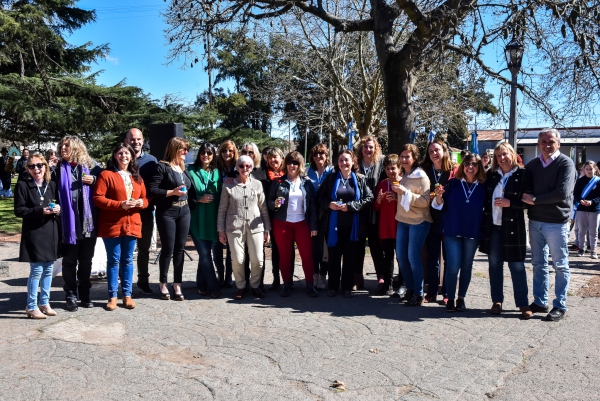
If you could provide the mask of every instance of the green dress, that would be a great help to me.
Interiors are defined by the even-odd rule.
[[[198,166],[190,166],[188,170],[197,193],[197,199],[206,194],[211,194],[215,197],[211,203],[197,203],[191,214],[190,232],[192,236],[198,239],[214,241],[218,241],[217,224],[217,217],[222,185],[221,172],[217,169],[213,169],[206,171]]]

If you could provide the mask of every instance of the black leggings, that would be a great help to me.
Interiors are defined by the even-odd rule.
[[[171,258],[173,259],[174,271],[174,283],[181,283],[183,270],[184,258],[184,248],[187,240],[190,224],[191,215],[188,205],[181,207],[173,206],[163,211],[156,211],[156,222],[162,246],[159,261],[160,276],[159,278],[161,283],[167,283],[167,279]]]
[[[357,262],[358,242],[350,240],[351,230],[350,226],[338,229],[338,242],[336,246],[332,247],[328,247],[329,257],[329,271],[328,290],[338,290],[340,283],[340,275],[341,277],[342,291],[349,291],[353,288],[355,268]]]
[[[393,276],[395,260],[394,255],[396,244],[396,238],[390,239],[382,239],[381,241],[383,252],[383,261],[384,268],[383,270],[384,284],[386,287],[392,287]],[[400,268],[399,270],[398,278],[400,285],[404,285],[404,282]]]
[[[378,276],[384,275],[385,266],[384,262],[382,245],[379,236],[378,225],[368,224],[367,229],[367,234],[368,242],[375,270]],[[363,274],[364,261],[366,252],[366,238],[358,241],[358,250],[356,268],[355,274]]]

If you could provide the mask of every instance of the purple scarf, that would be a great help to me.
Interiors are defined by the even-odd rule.
[[[77,238],[75,219],[76,218],[74,209],[72,206],[72,197],[71,188],[72,182],[71,167],[69,162],[62,160],[60,167],[61,171],[61,177],[59,189],[59,194],[61,206],[62,236],[64,244],[76,244]],[[94,229],[92,214],[93,206],[91,202],[90,187],[81,182],[81,176],[78,180],[82,184],[83,207],[83,236],[90,234]],[[89,169],[82,165],[82,172],[89,175]]]

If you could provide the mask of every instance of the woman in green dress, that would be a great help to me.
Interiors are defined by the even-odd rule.
[[[220,284],[214,269],[211,251],[213,243],[218,240],[217,225],[217,216],[222,186],[221,172],[216,166],[216,147],[207,142],[200,145],[195,163],[189,167],[189,173],[192,179],[192,186],[189,198],[192,210],[191,215],[190,233],[199,255],[199,260],[196,279],[198,294],[203,295],[209,295],[214,298],[220,297]],[[215,255],[219,258],[223,255]]]

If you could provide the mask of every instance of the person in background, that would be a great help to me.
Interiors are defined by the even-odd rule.
[[[369,246],[371,255],[377,276],[383,276],[385,270],[382,245],[379,239],[379,229],[377,224],[378,214],[373,208],[373,204],[369,203],[362,208],[361,212],[364,216],[366,223],[365,230],[366,236],[359,239],[358,257],[355,275],[355,284],[357,290],[364,290],[364,281],[363,270],[367,239]],[[364,175],[370,191],[374,194],[378,185],[386,176],[382,162],[383,157],[380,144],[374,136],[364,136],[357,147],[358,173]],[[381,295],[388,290],[379,281],[376,292]]]
[[[28,262],[30,266],[30,273],[27,283],[27,306],[25,311],[28,318],[44,319],[48,316],[56,316],[56,312],[49,305],[53,267],[54,263],[60,256],[60,240],[58,214],[59,216],[62,208],[53,201],[57,196],[56,183],[51,181],[49,164],[40,153],[33,153],[25,167],[30,175],[27,179],[17,182],[15,190],[14,211],[16,216],[23,219],[22,228],[22,239],[19,252],[19,262]],[[39,306],[38,308],[38,285],[40,289]]]
[[[85,144],[76,136],[66,136],[56,145],[62,158],[56,170],[55,179],[57,183],[58,201],[61,207],[61,223],[63,265],[62,270],[66,300],[66,309],[71,312],[78,311],[77,298],[79,297],[81,306],[85,308],[93,308],[93,303],[90,297],[91,284],[90,279],[92,264],[97,237],[97,218],[92,195],[96,179],[101,171],[88,154]]]
[[[142,232],[140,210],[147,207],[146,190],[137,165],[134,149],[125,143],[119,143],[113,150],[106,169],[99,175],[94,191],[94,204],[99,210],[98,236],[103,238],[107,254],[107,269],[108,301],[105,310],[114,311],[117,307],[119,280],[121,284],[123,308],[132,309],[137,305],[132,299],[133,263],[133,255],[137,238],[141,238]]]
[[[184,297],[181,290],[184,260],[184,249],[190,226],[191,215],[188,200],[188,190],[191,186],[191,179],[188,172],[185,168],[185,159],[189,150],[189,144],[185,139],[174,137],[169,140],[166,148],[164,159],[157,164],[148,186],[148,190],[156,206],[156,214],[157,228],[160,236],[162,247],[159,260],[160,276],[160,282],[159,286],[161,299],[170,300],[170,295],[167,285],[169,266],[173,258],[173,282],[172,287],[175,301],[183,301]]]
[[[430,212],[433,221],[426,239],[425,244],[427,250],[426,275],[427,293],[425,297],[425,302],[437,302],[437,293],[441,292],[443,297],[443,303],[447,303],[447,297],[445,291],[444,279],[442,276],[442,285],[439,289],[441,267],[440,258],[443,252],[442,245],[443,241],[442,212],[430,206]],[[435,139],[427,146],[427,152],[421,165],[421,167],[428,177],[430,184],[429,192],[431,202],[435,196],[435,188],[438,186],[445,186],[452,177],[453,179],[456,169],[456,165],[452,161],[447,145],[441,140]],[[444,265],[444,276],[446,269]]]
[[[419,150],[414,144],[406,144],[401,148],[400,159],[402,174],[402,178],[399,182],[392,185],[391,190],[398,195],[398,204],[395,218],[398,222],[396,238],[396,253],[401,271],[407,288],[406,299],[406,306],[420,306],[424,303],[423,290],[424,282],[421,252],[432,221],[430,210],[430,197],[429,193],[430,185],[427,175],[419,166]]]
[[[55,175],[56,173],[56,168],[58,164],[58,159],[56,155],[56,150],[52,149],[48,149],[45,154],[45,158],[47,161],[50,168],[51,177]]]
[[[293,277],[291,264],[294,250],[294,242],[296,243],[302,260],[302,265],[305,275],[308,297],[317,297],[318,293],[314,287],[314,271],[312,241],[311,237],[316,236],[318,231],[316,197],[312,183],[305,175],[305,166],[303,157],[299,152],[295,151],[286,155],[282,168],[283,176],[272,182],[267,200],[267,204],[272,213],[272,219],[273,233],[279,246],[280,256],[280,269],[284,283],[280,295],[284,297],[290,296]]]
[[[22,152],[21,158],[19,158],[16,164],[15,169],[16,173],[18,174],[17,181],[21,181],[24,180],[29,177],[29,176],[26,165],[27,165],[27,160],[29,156],[29,150],[25,147]]]
[[[576,173],[573,161],[567,156],[560,152],[560,134],[558,130],[551,128],[541,130],[538,136],[539,157],[533,159],[526,166],[526,181],[528,186],[522,199],[528,204],[529,232],[533,270],[533,303],[529,306],[534,313],[548,313],[545,319],[549,321],[560,321],[567,311],[566,301],[570,277],[567,245],[569,234],[569,225],[573,210],[573,198],[574,178]],[[555,297],[552,310],[548,311],[549,270],[548,259],[549,252],[552,257],[552,261],[555,273]]]
[[[334,168],[331,165],[331,161],[328,148],[323,143],[319,143],[312,148],[310,154],[310,166],[307,172],[307,176],[312,182],[315,195],[317,194],[320,187],[328,175],[334,172]],[[325,229],[318,229],[317,235],[312,237],[313,261],[313,265],[315,269],[313,281],[315,286],[319,289],[323,290],[327,289],[327,282],[328,262],[324,260],[324,254],[326,250],[326,240],[324,235]],[[319,228],[323,227],[324,222],[323,218],[324,214],[322,209],[318,208],[317,220]]]
[[[336,296],[340,283],[340,275],[343,294],[347,298],[353,298],[352,290],[356,268],[359,239],[361,235],[365,235],[367,220],[361,220],[360,210],[367,204],[373,201],[373,196],[363,176],[358,174],[358,164],[355,154],[347,149],[340,152],[335,169],[335,173],[329,175],[322,184],[317,195],[318,203],[325,213],[323,218],[326,223],[325,227],[329,257],[329,267],[328,296],[332,297]]]
[[[149,285],[149,278],[150,276],[148,267],[154,226],[154,211],[155,207],[153,203],[149,202],[148,206],[138,211],[141,219],[141,235],[137,240],[137,271],[138,275],[137,280],[137,287],[141,290],[143,294],[150,295],[154,293]],[[134,155],[139,171],[139,175],[146,186],[150,183],[155,168],[158,162],[156,158],[143,150],[144,144],[144,137],[142,131],[137,128],[130,128],[126,134],[125,141],[134,151]]]
[[[481,156],[482,163],[484,167],[485,172],[489,171],[492,166],[492,160],[493,158],[488,151],[485,151]]]
[[[483,212],[485,204],[486,188],[485,184],[487,176],[480,157],[476,154],[466,153],[456,172],[455,177],[449,181],[446,187],[440,185],[435,188],[435,197],[432,203],[433,207],[443,211],[444,244],[447,258],[447,270],[445,282],[448,299],[446,306],[446,312],[464,311],[466,308],[465,299],[471,279],[472,267],[475,254],[483,235]],[[460,271],[460,279],[458,291],[458,298],[455,304],[456,288],[459,273]]]
[[[383,255],[383,264],[384,268],[381,274],[377,277],[380,284],[380,289],[374,295],[393,295],[394,291],[392,282],[394,269],[394,255],[396,243],[397,222],[395,218],[398,196],[392,189],[393,184],[400,182],[400,178],[401,166],[399,157],[395,154],[389,154],[383,160],[383,165],[387,178],[379,183],[376,189],[374,207],[375,211],[379,213],[378,226],[379,230],[378,234],[382,245]],[[400,270],[398,278],[400,286],[399,295],[404,297],[406,289],[404,281]]]
[[[217,168],[219,169],[223,183],[231,183],[238,173],[236,166],[236,162],[239,155],[235,142],[228,140],[222,143],[217,150],[216,161]],[[221,288],[233,288],[232,275],[232,268],[231,251],[228,243],[224,244],[217,240],[213,246],[214,261],[216,266]],[[225,264],[223,261],[223,252],[225,249]]]
[[[233,271],[238,290],[235,296],[235,300],[240,300],[245,296],[246,277],[244,269],[244,245],[248,245],[249,256],[251,260],[251,273],[250,282],[252,295],[258,298],[264,298],[264,293],[259,289],[263,266],[263,245],[269,238],[270,222],[262,184],[250,176],[254,166],[254,161],[248,156],[243,155],[237,159],[238,176],[230,183],[225,182],[221,195],[218,212],[217,228],[219,236],[219,240],[222,244],[229,243],[232,254]]]
[[[199,147],[196,159],[193,165],[188,168],[192,183],[189,200],[193,206],[191,212],[190,232],[199,257],[196,279],[197,290],[199,294],[204,296],[210,294],[211,297],[216,298],[220,297],[220,283],[213,265],[213,259],[222,259],[223,254],[210,256],[214,242],[218,241],[217,228],[217,215],[222,187],[221,171],[216,167],[216,147],[208,142],[204,142]]]
[[[491,314],[501,314],[504,300],[503,287],[504,272],[503,268],[504,262],[508,262],[508,266],[511,274],[516,307],[520,309],[522,319],[530,319],[533,315],[529,306],[528,297],[527,279],[524,261],[526,256],[526,234],[524,214],[524,204],[521,199],[525,188],[524,168],[519,168],[516,157],[516,153],[508,142],[500,142],[494,149],[493,167],[487,172],[487,189],[484,216],[484,237],[479,250],[488,255],[491,296],[493,304],[491,310]]]
[[[8,150],[5,146],[1,149],[0,166],[0,178],[2,186],[0,193],[0,197],[4,197],[8,198],[12,197],[11,182],[11,175],[14,167],[10,161],[11,160],[8,155]]]
[[[587,235],[592,259],[598,259],[596,248],[598,233],[600,206],[600,171],[594,161],[587,161],[583,166],[584,175],[576,181],[574,189],[575,213],[574,218],[579,229],[578,236],[578,243],[581,244],[578,251],[578,256],[583,256],[586,242],[586,235]]]
[[[266,173],[267,175],[267,182],[263,187],[265,191],[265,194],[269,194],[272,183],[283,175],[281,169],[284,156],[282,151],[276,147],[272,147],[268,149],[267,160],[268,168]],[[280,279],[279,267],[280,263],[280,256],[279,247],[274,236],[273,232],[270,232],[271,244],[271,255],[272,267],[273,281],[268,290],[274,291],[278,290],[281,282]],[[272,213],[269,213],[271,219],[273,218]],[[292,264],[292,278],[293,276],[293,262]]]

